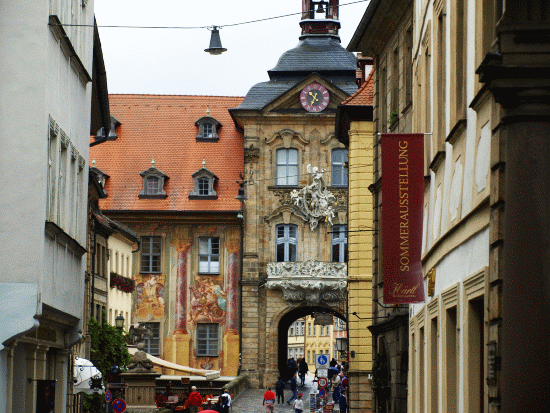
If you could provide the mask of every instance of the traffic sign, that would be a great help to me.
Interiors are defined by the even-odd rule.
[[[106,402],[110,402],[112,398],[112,394],[108,389],[105,393],[105,398]]]
[[[322,377],[327,378],[328,376],[328,369],[317,369],[317,376],[318,378]]]
[[[329,365],[329,360],[328,355],[324,354],[319,354],[317,355],[316,356],[316,368],[319,369],[328,369]]]
[[[117,399],[113,401],[112,406],[114,412],[121,413],[125,411],[126,409],[126,404],[124,400],[120,399]]]
[[[324,388],[320,388],[319,390],[319,394],[320,398],[325,398],[326,396],[326,392]]]
[[[327,386],[328,382],[327,378],[323,377],[319,377],[318,380],[318,386],[321,388],[325,388]]]

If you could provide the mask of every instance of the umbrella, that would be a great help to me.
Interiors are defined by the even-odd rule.
[[[101,372],[94,366],[92,362],[86,359],[77,357],[76,356],[75,360],[73,372],[74,388],[74,393],[83,392],[89,394],[93,394],[95,391],[90,388],[90,384],[91,378],[101,378],[102,376]],[[103,384],[102,387],[99,391],[100,394],[104,392]]]
[[[212,410],[208,409],[210,410],[202,410],[201,413],[219,413],[219,412]]]

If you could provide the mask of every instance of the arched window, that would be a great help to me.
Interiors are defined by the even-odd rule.
[[[331,186],[348,186],[348,171],[346,167],[348,160],[348,153],[347,149],[332,149],[332,163]]]
[[[291,148],[289,149],[277,149],[277,186],[298,186],[298,150]]]

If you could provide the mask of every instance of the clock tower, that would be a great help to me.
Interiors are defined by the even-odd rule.
[[[287,361],[293,348],[288,347],[288,328],[298,319],[323,313],[346,322],[347,208],[347,150],[335,135],[336,106],[357,91],[356,76],[357,58],[339,44],[338,0],[302,0],[302,12],[298,45],[282,54],[273,68],[267,71],[270,80],[252,86],[241,104],[230,111],[237,128],[243,132],[245,152],[245,193],[243,226],[244,236],[242,277],[240,283],[242,290],[242,372],[248,373],[250,384],[262,388],[275,382],[278,376],[287,378]],[[294,357],[302,355],[314,365],[315,349],[306,345]],[[310,205],[313,200],[326,199],[326,216],[313,217],[321,205]],[[332,357],[336,355],[327,328],[322,338],[327,343],[326,352]],[[295,198],[302,193],[306,194],[298,203]]]

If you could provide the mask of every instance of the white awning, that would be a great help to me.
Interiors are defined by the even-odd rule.
[[[214,370],[209,370],[197,369],[186,366],[183,366],[175,363],[169,362],[160,358],[147,354],[148,359],[155,365],[191,375],[199,376],[204,377],[209,380],[215,379],[220,377],[220,371]],[[135,354],[138,351],[137,348],[129,347],[128,349],[131,355]]]
[[[75,359],[73,376],[74,382],[74,388],[73,392],[76,394],[82,392],[89,394],[93,394],[94,392],[103,393],[105,392],[103,385],[99,391],[95,391],[90,388],[90,380],[92,377],[97,378],[101,378],[102,376],[101,371],[96,368],[91,361],[83,358],[76,357]]]

